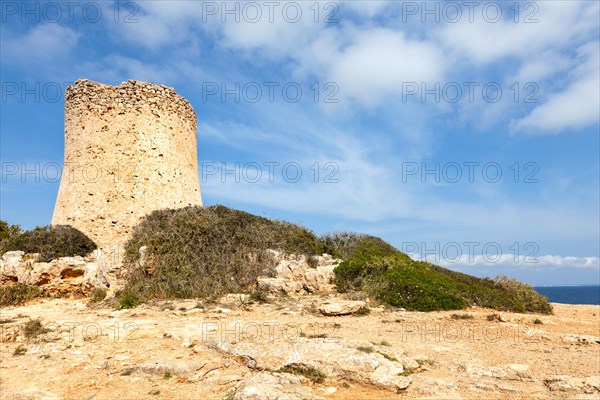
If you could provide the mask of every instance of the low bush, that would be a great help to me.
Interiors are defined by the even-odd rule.
[[[124,289],[117,299],[120,308],[130,308],[146,300],[154,298],[211,298],[227,293],[249,292],[255,287],[257,277],[261,275],[273,276],[275,264],[269,249],[305,255],[309,258],[326,252],[344,261],[335,269],[334,281],[339,292],[363,293],[389,305],[420,311],[445,310],[457,310],[473,305],[507,311],[545,313],[553,312],[547,299],[535,292],[532,288],[513,279],[500,277],[495,280],[477,278],[428,263],[414,260],[381,239],[373,236],[344,232],[325,235],[319,238],[303,227],[290,223],[272,220],[222,206],[194,207],[156,211],[147,216],[135,229],[125,249],[125,268],[130,272]],[[141,266],[139,248],[146,246],[145,263]],[[254,293],[252,301],[265,301],[263,294]],[[358,314],[369,312],[366,308]]]
[[[385,255],[402,254],[398,250],[388,243],[377,237],[349,232],[343,231],[324,235],[321,237],[324,247],[324,251],[334,257],[345,260],[358,255]]]
[[[36,319],[37,320],[30,320],[25,323],[23,327],[23,333],[25,337],[29,339],[34,338],[42,334],[48,333],[50,331],[48,328],[44,328],[40,320]]]
[[[549,303],[547,297],[544,296],[535,291],[532,287],[512,278],[504,276],[500,276],[495,279],[495,283],[503,289],[518,304],[518,308],[523,312],[533,312],[543,314],[552,314],[552,307]]]
[[[27,348],[23,347],[23,345],[20,345],[16,348],[15,349],[13,353],[13,356],[19,356],[23,355],[27,353]]]
[[[473,305],[506,311],[539,313],[544,314],[552,313],[552,309],[546,298],[540,295],[530,287],[513,279],[502,277],[496,279],[478,278],[440,267],[429,263],[413,260],[405,254],[398,251],[392,253],[387,246],[375,245],[370,238],[366,245],[350,246],[340,246],[344,248],[356,248],[348,253],[352,255],[343,261],[335,270],[334,282],[339,291],[363,291],[384,303],[394,306],[416,311],[457,310]],[[352,243],[358,242],[353,239]]]
[[[37,286],[18,283],[14,285],[0,286],[0,306],[20,305],[28,301],[41,295],[41,290]]]
[[[40,253],[40,261],[45,262],[61,257],[74,256],[85,256],[97,248],[96,244],[84,234],[77,229],[68,225],[58,225],[52,226],[38,227],[32,230],[16,233],[1,241],[0,244],[0,254],[9,251],[20,250],[26,253]]]
[[[131,272],[127,280],[125,292],[136,294],[142,301],[151,298],[192,298],[216,296],[251,290],[254,286],[259,275],[273,275],[275,263],[268,249],[310,256],[323,254],[323,244],[313,233],[295,224],[271,220],[222,206],[200,207],[194,206],[175,210],[162,210],[151,213],[136,227],[125,251],[125,264]],[[147,266],[139,266],[139,249],[142,245],[147,247]]]
[[[21,233],[21,228],[17,225],[10,225],[7,221],[1,220],[0,221],[0,242],[9,239],[14,236],[20,233]]]
[[[119,306],[116,308],[123,309],[130,309],[139,305],[143,302],[138,295],[134,293],[127,291],[123,291],[119,293],[117,301]]]
[[[326,377],[324,373],[317,368],[300,363],[293,363],[285,365],[275,372],[289,373],[303,376],[315,383],[323,383]]]
[[[359,316],[364,316],[370,314],[371,312],[370,308],[363,306],[362,306],[353,314]]]
[[[95,288],[92,292],[90,298],[90,302],[95,303],[99,302],[105,299],[107,295],[107,291],[101,288]]]
[[[260,303],[267,303],[268,301],[268,297],[267,293],[263,291],[257,290],[258,291],[253,291],[250,295],[250,300]]]
[[[371,353],[375,351],[376,350],[372,347],[368,346],[360,346],[356,348],[356,349],[362,352],[369,353]]]
[[[457,320],[466,319],[474,319],[474,316],[471,314],[452,314],[451,317],[451,319]]]

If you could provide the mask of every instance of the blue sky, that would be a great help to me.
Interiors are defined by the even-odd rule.
[[[1,218],[28,228],[50,223],[58,187],[55,167],[63,161],[63,89],[80,77],[115,85],[132,78],[171,86],[190,101],[198,116],[198,150],[204,204],[223,204],[261,215],[298,222],[318,233],[347,229],[379,236],[401,249],[451,268],[479,276],[511,275],[532,284],[600,284],[599,249],[600,3],[592,1],[470,2],[347,1],[343,2],[202,2],[182,1],[96,2],[7,2],[2,2],[1,40]]]

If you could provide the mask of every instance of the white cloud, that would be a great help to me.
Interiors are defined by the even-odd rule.
[[[328,79],[337,83],[340,89],[340,95],[354,100],[363,105],[372,106],[378,105],[387,95],[398,95],[402,92],[404,82],[431,82],[443,79],[445,71],[444,57],[441,51],[429,42],[408,39],[402,32],[379,28],[358,32],[349,46],[340,51],[327,72]]]
[[[583,46],[580,50],[580,59],[585,60],[571,73],[572,81],[565,89],[550,94],[548,100],[534,109],[525,117],[513,123],[513,131],[528,133],[557,133],[566,129],[575,129],[584,127],[600,122],[600,116],[600,41],[594,41]]]
[[[42,24],[36,26],[28,32],[20,36],[10,38],[10,40],[3,39],[2,62],[11,65],[17,65],[24,68],[44,68],[51,64],[63,63],[70,53],[77,45],[80,35],[72,29],[55,24]]]
[[[129,18],[134,21],[115,24],[108,18],[105,23],[110,26],[114,39],[120,41],[124,40],[130,43],[152,50],[158,50],[166,46],[184,42],[190,38],[194,32],[193,26],[202,22],[202,9],[201,2],[181,1],[149,1],[135,3],[135,13]],[[114,11],[108,10],[113,4],[105,3],[107,15],[111,15]],[[132,10],[124,9],[121,14],[128,15]]]
[[[445,24],[436,34],[438,40],[453,53],[454,57],[462,62],[466,59],[476,64],[485,64],[493,62],[504,57],[514,57],[526,59],[549,48],[567,48],[584,36],[597,36],[597,17],[599,10],[597,2],[579,1],[549,1],[533,3],[540,9],[533,17],[539,22],[525,23],[524,18],[534,9],[521,10],[519,22],[514,22],[512,13],[496,23],[488,22],[480,16],[472,24],[467,18],[463,18],[457,23]],[[478,13],[482,12],[481,8]]]
[[[252,53],[258,52],[270,58],[285,58],[294,54],[314,40],[325,27],[324,23],[315,23],[311,9],[312,3],[290,2],[285,2],[275,5],[270,16],[268,7],[260,6],[256,15],[260,15],[254,23],[254,12],[250,14],[242,13],[238,23],[229,16],[219,27],[223,36],[222,44],[228,47]]]
[[[548,268],[559,267],[584,268],[599,268],[600,264],[600,259],[597,257],[582,257],[570,256],[548,255],[534,257],[520,256],[516,256],[513,254],[478,254],[474,255],[464,254],[457,256],[453,254],[445,258],[440,254],[429,254],[423,257],[419,254],[414,253],[408,255],[415,260],[425,261],[449,268],[462,267],[466,266],[471,267],[488,267],[492,266],[505,267],[535,268],[542,267]]]

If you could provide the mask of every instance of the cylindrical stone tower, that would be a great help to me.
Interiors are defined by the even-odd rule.
[[[66,89],[65,99],[65,144],[64,167],[53,217],[52,224],[68,224],[84,232],[102,249],[121,247],[131,235],[133,227],[147,214],[155,210],[202,204],[198,174],[196,116],[189,102],[170,88],[131,80],[115,87],[82,79]]]

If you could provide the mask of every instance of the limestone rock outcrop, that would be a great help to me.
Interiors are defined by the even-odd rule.
[[[212,348],[246,361],[248,367],[259,370],[276,370],[291,364],[299,364],[314,368],[322,372],[330,378],[355,382],[393,391],[404,389],[410,385],[411,377],[403,376],[404,372],[401,350],[394,356],[377,351],[372,344],[358,341],[330,339],[325,338],[313,339],[299,337],[285,342],[241,342],[231,343],[223,341],[217,341],[207,344]],[[360,349],[373,349],[367,353]]]
[[[111,262],[108,255],[100,250],[96,250],[86,257],[79,256],[63,257],[46,262],[38,262],[38,254],[26,254],[22,251],[13,251],[7,252],[0,257],[0,285],[7,285],[20,283],[38,286],[47,294],[78,294],[83,295],[89,293],[92,289],[97,287],[104,288],[117,286],[117,280],[121,279],[124,271],[119,268],[115,269],[115,264]]]
[[[366,306],[366,302],[362,301],[337,300],[332,302],[327,302],[323,304],[319,307],[319,312],[326,316],[339,316],[352,314],[358,312],[362,308]]]
[[[258,289],[274,294],[295,294],[299,295],[307,293],[319,292],[327,292],[333,290],[334,286],[331,282],[334,277],[334,270],[342,260],[338,260],[327,254],[310,258],[310,259],[304,255],[286,254],[282,252],[274,250],[269,250],[270,254],[274,257],[276,263],[275,270],[275,277],[259,277],[257,280]]]
[[[301,379],[295,376],[287,374],[272,374],[263,372],[243,380],[237,387],[233,396],[233,400],[277,400],[281,399],[292,400],[324,400],[324,398],[310,393],[309,390],[301,386]]]

